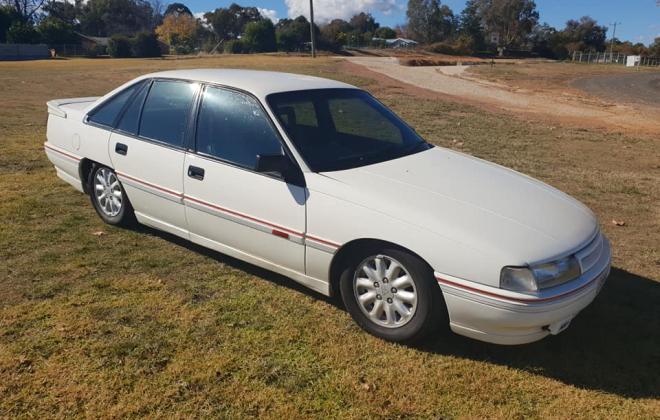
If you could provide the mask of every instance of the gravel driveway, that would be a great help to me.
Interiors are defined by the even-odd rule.
[[[443,66],[413,67],[400,65],[396,58],[384,57],[346,57],[347,61],[391,78],[428,90],[480,105],[490,105],[512,113],[531,115],[543,118],[548,117],[585,126],[610,127],[618,130],[622,129],[649,130],[655,133],[659,132],[660,127],[657,123],[660,112],[660,73],[643,73],[598,77],[583,79],[587,85],[602,86],[597,90],[610,92],[615,85],[613,96],[603,100],[593,100],[566,92],[559,94],[513,88],[509,86],[480,79],[464,72],[470,66]],[[627,95],[628,100],[620,100]],[[613,84],[607,80],[616,80]]]

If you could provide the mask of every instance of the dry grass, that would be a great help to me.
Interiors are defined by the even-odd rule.
[[[182,60],[76,60],[0,63],[3,105],[0,109],[0,215],[3,221],[0,239],[0,380],[0,416],[45,417],[136,417],[248,416],[285,417],[660,417],[660,257],[658,253],[660,208],[659,140],[531,123],[434,98],[421,97],[394,82],[385,83],[341,73],[336,60],[248,56]],[[447,334],[417,348],[386,343],[361,332],[337,303],[306,291],[289,280],[148,229],[124,230],[102,225],[85,197],[58,180],[43,153],[47,99],[101,94],[138,74],[165,68],[220,66],[278,69],[336,78],[366,87],[402,115],[429,140],[519,169],[573,194],[594,209],[613,244],[615,270],[598,299],[578,317],[566,332],[532,345],[511,348],[493,346]],[[627,226],[615,227],[610,220],[624,220]]]

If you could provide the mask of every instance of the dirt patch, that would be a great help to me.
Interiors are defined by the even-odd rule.
[[[606,75],[579,79],[572,83],[573,86],[582,90],[588,93],[614,102],[636,104],[660,106],[660,72],[656,73],[640,73],[628,74]]]

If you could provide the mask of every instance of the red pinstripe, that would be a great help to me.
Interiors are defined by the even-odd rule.
[[[441,278],[436,276],[436,280],[440,283],[470,291],[475,293],[510,301],[524,303],[537,303],[555,300],[575,293],[587,287],[601,277],[598,274],[594,279],[575,289],[565,292],[561,294],[545,298],[517,298],[506,296],[460,284],[452,281]]]
[[[198,203],[211,208],[255,222],[261,224],[274,228],[299,237],[304,237],[305,235],[303,233],[297,232],[288,228],[277,225],[248,215],[243,214],[239,212],[215,205],[186,195],[184,199]]]
[[[143,180],[138,179],[118,171],[115,172],[120,176],[131,180],[148,186],[159,190],[180,198],[183,198],[183,194],[168,189],[148,182]]]
[[[44,144],[44,147],[50,150],[60,154],[68,157],[77,161],[79,161],[82,159],[76,156],[59,150],[52,147],[48,145]]]

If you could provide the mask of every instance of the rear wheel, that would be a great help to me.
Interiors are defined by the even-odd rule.
[[[103,166],[98,166],[92,172],[90,179],[90,195],[92,203],[96,211],[103,220],[105,222],[112,225],[122,225],[126,226],[134,223],[135,219],[132,207],[120,182],[115,172],[110,168]]]
[[[340,288],[343,301],[354,320],[364,329],[370,333],[384,339],[396,342],[421,340],[441,326],[446,319],[446,311],[440,289],[435,280],[431,269],[419,258],[406,251],[395,248],[378,248],[374,247],[353,258],[346,266],[340,277]]]

